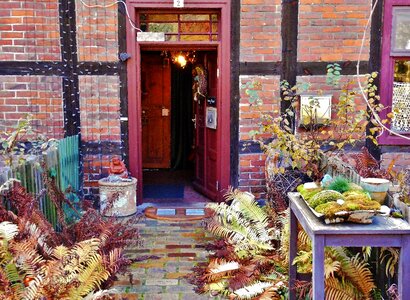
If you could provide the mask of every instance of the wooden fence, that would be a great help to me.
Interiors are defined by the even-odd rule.
[[[73,192],[78,192],[80,188],[79,167],[79,135],[75,135],[59,140],[57,146],[52,146],[40,155],[32,155],[26,156],[24,162],[11,167],[0,167],[0,185],[7,181],[8,179],[13,178],[20,180],[22,185],[26,188],[28,192],[36,196],[41,195],[39,199],[40,208],[46,218],[56,228],[58,225],[56,209],[54,205],[44,193],[44,186],[42,178],[42,169],[40,165],[42,158],[46,162],[49,172],[56,177],[56,182],[63,193],[67,188],[71,186]],[[5,198],[1,200],[7,201]]]

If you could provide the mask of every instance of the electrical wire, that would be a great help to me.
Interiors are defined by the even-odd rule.
[[[392,130],[385,125],[383,123],[378,114],[372,106],[368,99],[367,95],[366,94],[360,81],[360,63],[363,50],[366,37],[366,32],[368,29],[374,12],[379,1],[380,0],[376,0],[372,7],[369,18],[368,19],[364,30],[360,49],[356,67],[356,76],[357,80],[362,96],[371,112],[374,118],[374,119],[377,123],[382,129],[380,133],[377,137],[379,137],[386,131],[393,135],[410,141],[410,137],[401,134]]]
[[[108,8],[117,4],[122,3],[124,6],[127,18],[131,26],[131,27],[140,32],[142,32],[142,30],[140,28],[136,27],[134,23],[131,19],[126,3],[122,0],[118,0],[109,4],[105,5],[90,5],[86,4],[83,0],[79,0],[83,5],[89,8]]]

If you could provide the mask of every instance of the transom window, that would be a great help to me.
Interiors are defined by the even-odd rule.
[[[172,14],[165,12],[155,12],[151,13],[139,13],[139,26],[142,31],[147,32],[164,32],[166,41],[219,41],[219,16],[216,12],[210,13],[176,13]]]

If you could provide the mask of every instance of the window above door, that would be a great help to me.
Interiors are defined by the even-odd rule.
[[[194,12],[178,13],[160,12],[154,11],[156,12],[141,12],[138,14],[139,28],[144,32],[160,32],[165,34],[165,41],[175,42],[182,41],[219,41],[219,14],[216,12],[192,13]]]

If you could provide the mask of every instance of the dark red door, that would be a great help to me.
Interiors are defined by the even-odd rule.
[[[218,126],[217,120],[218,108],[217,89],[217,56],[216,52],[209,52],[204,55],[204,66],[208,74],[208,84],[207,99],[201,99],[195,102],[196,120],[196,138],[195,142],[196,152],[196,177],[194,183],[194,187],[210,199],[216,201],[219,195],[218,168],[217,136]],[[213,104],[207,103],[208,98],[214,98],[217,102]]]
[[[170,168],[171,160],[171,145],[170,141],[171,131],[171,120],[170,113],[171,95],[170,91],[171,85],[171,69],[168,61],[164,61],[158,52],[147,53],[142,54],[141,63],[141,88],[142,92],[141,99],[142,146],[142,156],[143,168]]]

